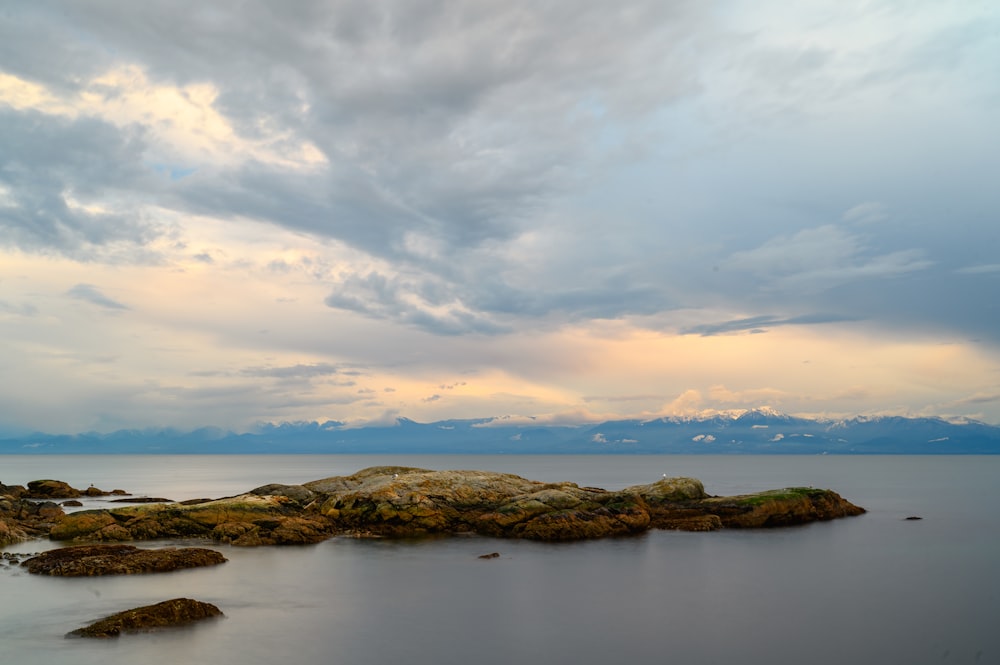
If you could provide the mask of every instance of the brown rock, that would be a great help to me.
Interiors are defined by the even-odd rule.
[[[796,488],[735,497],[710,497],[698,479],[670,478],[613,492],[568,482],[543,483],[508,474],[479,471],[436,471],[406,467],[385,466],[364,469],[352,475],[327,478],[300,485],[266,485],[239,496],[174,504],[137,505],[98,511],[83,511],[59,517],[50,537],[75,542],[141,540],[171,538],[206,538],[241,546],[315,543],[337,533],[371,536],[411,537],[432,534],[477,533],[490,536],[558,540],[570,540],[636,534],[652,528],[704,531],[722,528],[775,527],[860,514],[863,510],[830,491]]]
[[[730,497],[714,497],[690,504],[707,513],[717,515],[725,528],[767,528],[797,525],[863,514],[865,510],[845,500],[834,491],[811,488],[787,488],[779,490],[773,490],[751,495]]]
[[[35,480],[28,483],[26,496],[29,498],[50,499],[57,498],[77,498],[81,496],[81,492],[62,481],[47,479],[42,480]]]
[[[0,497],[20,498],[26,494],[27,490],[22,486],[18,485],[8,486],[0,482]]]
[[[331,521],[318,515],[306,515],[298,502],[281,495],[247,495],[188,504],[145,504],[95,511],[84,511],[64,516],[49,535],[54,540],[81,542],[143,540],[171,538],[212,538],[218,541],[242,546],[316,543],[335,533]]]
[[[49,536],[52,540],[61,541],[73,540],[92,534],[109,525],[115,524],[115,519],[106,511],[80,511],[63,517],[57,521],[50,531]]]
[[[32,538],[46,535],[55,523],[63,514],[62,509],[55,503],[48,501],[41,502],[5,497],[0,499],[0,546]]]
[[[47,551],[25,561],[22,566],[31,574],[72,577],[167,572],[180,569],[216,565],[227,561],[218,551],[202,548],[184,548],[140,549],[130,545],[84,545]]]
[[[70,632],[66,637],[91,637],[102,638],[117,637],[122,633],[130,633],[147,632],[153,630],[184,625],[210,618],[224,616],[220,609],[214,605],[186,598],[178,598],[152,605],[132,609],[112,615],[87,626]]]

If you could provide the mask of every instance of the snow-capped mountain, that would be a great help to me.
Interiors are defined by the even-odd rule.
[[[620,453],[643,454],[673,453],[692,454],[1000,454],[1000,427],[974,421],[955,422],[938,418],[909,418],[894,416],[864,416],[838,421],[794,417],[764,408],[687,417],[608,421],[597,425],[547,426],[520,419],[489,418],[421,423],[403,418],[382,426],[350,427],[337,421],[266,424],[249,433],[232,433],[209,427],[187,432],[170,429],[122,430],[107,434],[52,435],[40,433],[0,438],[0,453],[41,454],[92,453],[397,453]]]

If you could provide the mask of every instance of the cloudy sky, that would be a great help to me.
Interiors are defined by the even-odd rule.
[[[767,406],[801,415],[905,414],[1000,420],[1000,8],[993,0],[946,3],[928,0],[626,0],[622,2],[507,0],[114,1],[37,0],[0,7],[0,430],[85,431],[151,426],[248,428],[259,422],[334,419],[351,423],[479,417],[574,422]]]

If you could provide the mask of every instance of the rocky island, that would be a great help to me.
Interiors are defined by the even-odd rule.
[[[380,466],[365,469],[349,476],[332,477],[297,485],[266,485],[237,496],[199,502],[138,504],[64,514],[59,506],[8,493],[0,501],[0,543],[40,535],[68,543],[115,542],[167,539],[198,539],[243,546],[315,543],[335,535],[366,537],[412,537],[437,534],[476,534],[493,537],[561,541],[639,534],[651,528],[708,531],[725,528],[763,528],[787,526],[856,515],[865,511],[828,489],[790,488],[748,495],[721,497],[707,495],[701,482],[691,478],[669,478],[616,491],[580,486],[571,482],[545,483],[510,474],[481,471],[438,471],[407,467]]]

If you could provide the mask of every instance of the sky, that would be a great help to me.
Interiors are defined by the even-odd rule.
[[[39,0],[0,6],[0,431],[103,432],[125,428],[214,426],[244,431],[266,422],[335,420],[351,425],[487,417],[497,422],[580,423],[769,407],[789,414],[832,418],[883,414],[1000,420],[1000,5],[990,0],[946,3],[928,0],[625,0],[615,3],[580,0],[331,0],[214,2],[179,0]]]

